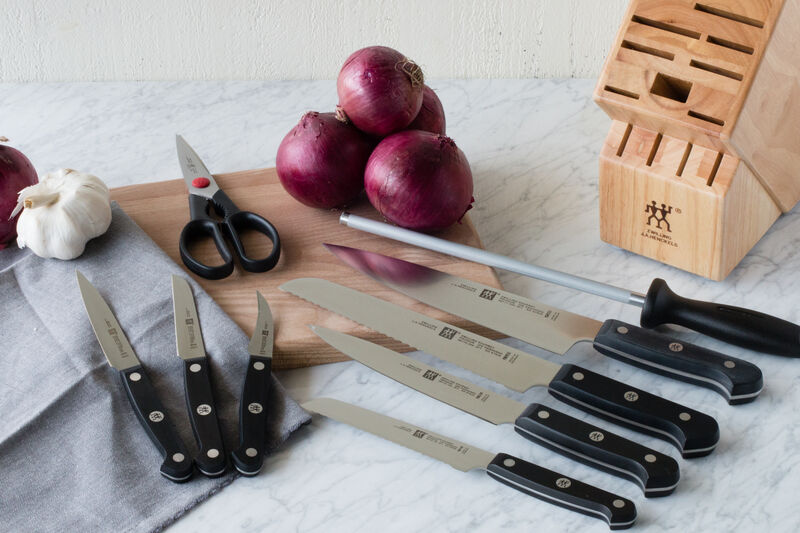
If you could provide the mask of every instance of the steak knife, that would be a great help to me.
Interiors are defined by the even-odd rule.
[[[646,497],[666,496],[674,491],[680,477],[678,463],[670,457],[538,403],[527,405],[479,387],[467,381],[445,373],[411,358],[361,339],[319,326],[311,326],[312,330],[326,342],[343,353],[365,365],[409,387],[496,425],[512,423],[519,435],[561,454],[617,476],[632,480],[642,488]]]
[[[534,386],[545,386],[554,397],[573,406],[621,425],[664,439],[677,447],[685,458],[705,456],[712,452],[719,439],[719,429],[715,419],[705,414],[572,364],[557,364],[385,301],[325,280],[314,278],[301,278],[282,284],[282,289],[405,343],[517,390],[523,391]]]
[[[274,324],[268,303],[260,293],[256,292],[258,304],[258,313],[256,325],[248,347],[250,356],[241,395],[239,411],[239,427],[240,439],[239,446],[232,454],[232,459],[237,471],[246,476],[255,476],[261,470],[265,451],[265,441],[267,417],[267,404],[271,379],[271,371],[274,331]]]
[[[720,394],[731,404],[742,404],[754,400],[764,387],[760,368],[745,360],[739,359],[620,321],[611,319],[602,322],[563,310],[492,287],[403,260],[371,252],[343,246],[324,244],[328,249],[349,266],[385,285],[416,300],[552,352],[562,355],[578,342],[591,342],[597,352],[655,373],[711,389]]]
[[[76,271],[80,291],[91,325],[103,352],[110,365],[117,370],[132,407],[143,427],[163,458],[160,471],[163,476],[175,482],[186,482],[193,474],[193,462],[184,444],[177,433],[144,369],[110,308],[97,290],[80,272]]]
[[[185,396],[194,435],[199,448],[199,455],[195,459],[195,464],[202,473],[210,477],[218,477],[225,472],[227,460],[217,415],[217,410],[211,385],[209,365],[205,350],[196,306],[190,285],[184,278],[172,275],[173,307],[177,349],[177,353],[184,363],[184,374]]]
[[[490,477],[521,492],[558,506],[606,521],[612,530],[629,528],[636,520],[636,509],[632,501],[510,455],[503,453],[495,454],[387,416],[343,402],[328,398],[316,398],[302,404],[303,408],[357,428],[448,464],[459,471],[485,470]]]

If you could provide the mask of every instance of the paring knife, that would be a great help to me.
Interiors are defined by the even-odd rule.
[[[361,339],[319,326],[311,326],[312,330],[326,342],[338,350],[365,365],[409,387],[496,425],[511,423],[519,434],[532,441],[561,454],[612,474],[632,480],[642,488],[646,497],[666,496],[674,491],[680,477],[678,463],[670,457],[600,428],[574,418],[539,403],[527,405],[495,393],[385,348]]]
[[[647,293],[643,294],[581,277],[512,259],[498,254],[376,221],[344,212],[340,217],[340,223],[349,227],[442,253],[520,274],[642,308],[640,322],[646,329],[669,323],[680,325],[733,344],[762,352],[791,357],[800,357],[800,325],[753,310],[726,305],[684,298],[674,293],[663,279],[657,278],[653,280]]]
[[[381,283],[419,301],[558,354],[564,354],[577,342],[592,342],[597,351],[610,357],[665,376],[706,387],[718,392],[732,405],[753,401],[763,388],[762,372],[757,365],[732,357],[613,319],[602,322],[563,310],[492,287],[403,260],[354,248],[325,244],[328,249],[348,265]]]
[[[712,452],[719,439],[719,429],[715,419],[705,414],[572,364],[557,364],[385,301],[325,280],[314,278],[301,278],[282,284],[282,289],[421,350],[517,390],[523,390],[535,386],[545,386],[554,397],[585,411],[639,431],[664,439],[677,447],[685,458],[703,456]]]
[[[193,430],[199,449],[199,455],[195,459],[195,463],[200,471],[207,476],[214,477],[220,476],[225,472],[227,460],[217,415],[217,411],[210,380],[210,370],[205,350],[197,311],[191,288],[184,278],[172,275],[173,307],[177,349],[177,354],[184,362],[184,373],[185,395]]]
[[[387,416],[343,402],[328,398],[316,398],[302,404],[303,408],[357,428],[446,463],[459,471],[485,470],[489,476],[504,484],[544,501],[561,507],[606,521],[612,530],[629,528],[636,520],[636,509],[632,501],[505,453],[495,454]]]
[[[250,355],[240,402],[239,415],[240,440],[239,447],[232,454],[232,459],[237,471],[246,476],[255,476],[261,470],[264,456],[268,398],[271,379],[271,372],[274,332],[274,323],[267,300],[257,291],[258,313],[256,325],[248,347]]]
[[[160,468],[161,474],[172,481],[179,482],[187,481],[193,473],[193,463],[186,447],[178,435],[146,373],[113,313],[98,291],[80,272],[76,271],[80,292],[93,330],[110,365],[118,371],[129,400],[138,418],[163,458],[163,462]]]

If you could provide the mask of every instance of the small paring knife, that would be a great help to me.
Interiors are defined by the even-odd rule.
[[[184,380],[186,401],[195,438],[199,448],[199,454],[194,460],[200,472],[209,477],[219,477],[225,472],[227,459],[224,449],[224,444],[220,429],[210,378],[210,370],[204,346],[197,310],[190,285],[184,278],[172,275],[173,307],[177,349],[177,354],[184,362]]]
[[[685,458],[706,456],[711,453],[719,440],[719,428],[715,419],[708,415],[572,364],[558,364],[480,336],[408,309],[326,280],[315,278],[299,278],[283,284],[281,289],[423,351],[514,389],[523,391],[533,386],[543,386],[556,398],[577,408],[635,430],[661,438],[676,446]]]
[[[631,480],[641,487],[646,497],[658,497],[672,494],[680,478],[678,462],[668,456],[538,403],[527,405],[495,393],[391,350],[358,338],[319,326],[311,326],[312,330],[331,346],[368,367],[420,392],[496,425],[511,423],[520,435],[560,454],[611,474]]]
[[[261,294],[257,291],[258,313],[256,326],[248,347],[250,355],[240,402],[239,415],[240,441],[239,446],[232,454],[232,460],[237,470],[244,476],[256,476],[261,469],[264,457],[268,399],[271,380],[271,369],[274,334],[274,324],[268,303]]]
[[[711,389],[720,394],[732,405],[753,401],[763,389],[762,371],[755,364],[613,319],[602,322],[511,293],[410,262],[372,252],[338,245],[323,245],[346,264],[386,286],[421,302],[560,355],[564,354],[577,343],[590,342],[599,353],[658,374]]]
[[[636,508],[632,501],[510,455],[503,453],[495,454],[378,413],[330,398],[316,398],[302,404],[303,408],[370,433],[443,462],[461,471],[485,470],[490,477],[519,491],[560,507],[606,521],[612,530],[629,528],[636,520]]]
[[[160,453],[163,459],[160,471],[163,476],[174,482],[186,482],[193,474],[193,463],[186,447],[175,430],[144,369],[110,308],[97,290],[80,272],[76,271],[80,291],[90,322],[104,354],[110,365],[119,371],[119,375],[133,409],[142,425]]]

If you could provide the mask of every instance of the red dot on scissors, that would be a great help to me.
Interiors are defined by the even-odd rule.
[[[207,187],[210,185],[210,181],[208,178],[204,177],[198,177],[193,179],[192,184],[193,187],[202,189]]]

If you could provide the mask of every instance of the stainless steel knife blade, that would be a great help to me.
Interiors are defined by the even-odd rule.
[[[272,357],[274,340],[274,324],[272,315],[268,303],[261,293],[257,291],[258,307],[258,312],[256,325],[248,347],[250,355],[264,357]]]
[[[172,285],[174,320],[178,356],[185,360],[206,357],[203,339],[194,298],[188,282],[183,277],[172,275]]]
[[[435,368],[370,342],[320,326],[311,326],[312,330],[327,343],[343,353],[369,367],[401,383],[427,395],[496,425],[513,422],[526,410],[527,405],[475,385],[467,381],[445,373]]]
[[[494,457],[492,453],[428,431],[399,420],[365,409],[329,398],[317,398],[301,404],[303,408],[357,428],[411,449],[448,464],[461,471],[467,471],[475,469],[485,469]]]
[[[190,193],[191,194],[208,198],[212,198],[219,188],[212,175],[208,169],[194,150],[180,135],[176,135],[176,143],[178,156],[184,179]],[[206,187],[195,187],[193,183],[195,178],[207,178],[210,182]]]
[[[79,287],[84,304],[91,324],[102,350],[110,365],[116,369],[122,371],[137,366],[141,364],[125,335],[115,316],[99,292],[86,278],[81,272],[76,270]]]

